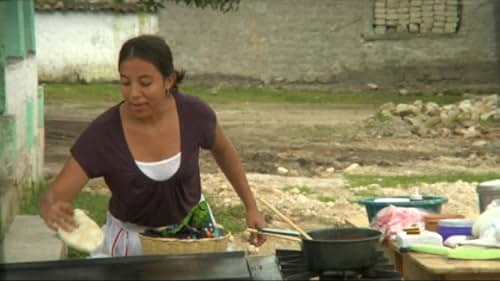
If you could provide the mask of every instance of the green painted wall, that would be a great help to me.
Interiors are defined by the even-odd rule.
[[[44,98],[43,87],[38,85],[36,62],[34,12],[34,4],[32,0],[0,0],[0,240],[8,229],[14,218],[18,213],[21,201],[43,181],[44,129]]]
[[[0,45],[3,46],[5,57],[21,58],[25,57],[29,53],[34,53],[36,48],[35,41],[34,8],[34,3],[30,0],[11,0],[7,1],[0,1]]]
[[[30,0],[10,0],[8,1],[0,1],[0,115],[5,112],[6,95],[5,90],[5,58],[23,58],[29,53],[34,54],[36,49],[35,40],[34,9],[34,2]]]
[[[5,108],[6,95],[5,90],[5,65],[2,47],[0,44],[0,115],[4,114]]]

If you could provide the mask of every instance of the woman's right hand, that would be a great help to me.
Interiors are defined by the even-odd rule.
[[[49,228],[55,231],[59,228],[61,228],[66,231],[69,232],[73,231],[78,225],[74,219],[73,208],[71,204],[67,202],[58,200],[50,200],[50,194],[45,194],[44,198],[40,207],[40,215],[46,224]]]

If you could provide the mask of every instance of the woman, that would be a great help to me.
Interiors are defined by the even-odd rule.
[[[121,255],[142,255],[138,233],[146,228],[178,224],[189,211],[202,200],[199,165],[199,148],[209,149],[223,172],[243,202],[246,209],[246,222],[248,227],[260,228],[265,226],[265,221],[257,208],[255,199],[249,186],[237,152],[218,124],[214,111],[203,100],[177,91],[185,73],[174,70],[171,50],[162,38],[152,35],[141,35],[125,42],[120,51],[118,65],[123,100],[96,118],[84,131],[71,148],[71,156],[40,200],[40,215],[51,229],[55,230],[59,227],[69,232],[76,227],[73,217],[72,201],[85,185],[90,178],[103,177],[111,192],[107,221],[103,228],[105,235],[104,243],[94,255],[120,256]],[[258,247],[266,240],[263,236],[251,235],[250,243]]]

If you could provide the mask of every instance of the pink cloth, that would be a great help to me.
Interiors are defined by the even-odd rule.
[[[404,228],[417,225],[421,226],[425,224],[424,219],[425,211],[416,208],[410,207],[398,207],[390,205],[379,211],[370,224],[371,228],[376,229],[382,232],[383,239],[391,239],[398,232],[403,230]]]

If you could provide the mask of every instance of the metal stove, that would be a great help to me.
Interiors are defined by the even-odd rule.
[[[310,271],[301,251],[291,250],[276,250],[275,256],[246,256],[243,251],[182,255],[168,255],[81,259],[73,259],[53,261],[12,263],[0,264],[0,280],[307,280],[311,279],[328,280],[401,280],[401,275],[395,271],[382,255],[376,265],[371,268],[339,271],[334,269],[319,273]]]
[[[395,270],[393,266],[383,254],[382,252],[378,252],[377,259],[372,266],[365,268],[356,268],[345,270],[330,269],[322,272],[314,272],[310,270],[306,260],[302,252],[295,250],[282,250],[278,249],[276,252],[276,260],[283,280],[366,280],[402,280],[401,274]]]

